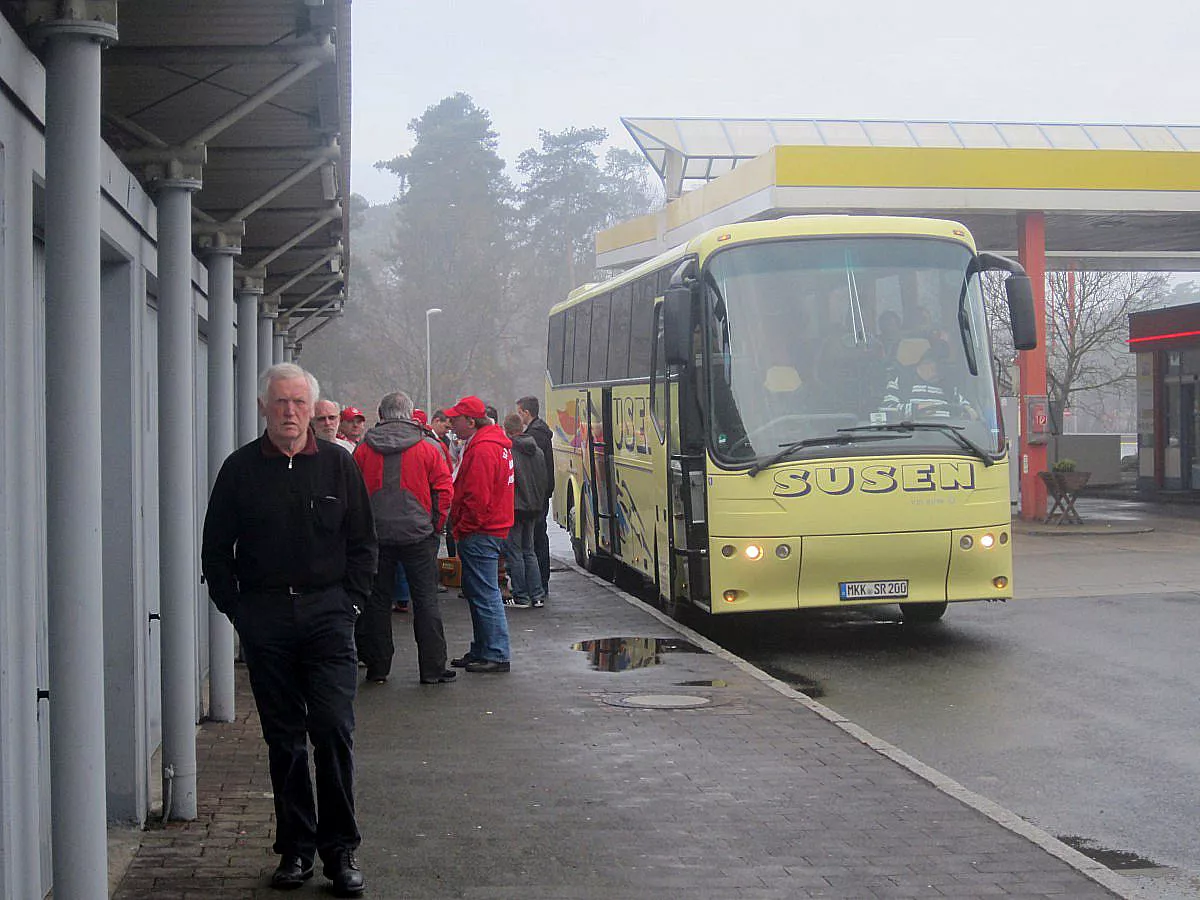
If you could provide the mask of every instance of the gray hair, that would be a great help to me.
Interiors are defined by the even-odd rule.
[[[315,406],[320,397],[320,390],[318,381],[313,375],[294,363],[282,363],[271,366],[260,374],[258,386],[259,400],[266,404],[268,391],[270,384],[276,381],[304,378],[307,382],[310,390],[310,403]]]
[[[402,391],[397,391],[385,395],[381,400],[379,406],[379,416],[381,420],[411,419],[414,412],[414,405],[410,396]]]

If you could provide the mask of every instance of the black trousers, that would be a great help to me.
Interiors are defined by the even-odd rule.
[[[274,851],[281,855],[297,855],[310,862],[315,852],[328,861],[340,850],[357,848],[361,841],[355,817],[353,782],[354,699],[358,680],[354,634],[356,610],[345,590],[339,586],[300,596],[246,593],[240,599],[234,616],[268,752],[277,824]],[[316,778],[315,802],[309,770],[308,740],[312,744]]]
[[[410,592],[410,606],[417,649],[419,673],[420,678],[436,678],[446,669],[447,653],[443,622],[438,601],[438,579],[437,562],[440,543],[439,535],[434,534],[424,540],[409,544],[380,544],[378,567],[371,596],[357,627],[359,655],[367,668],[367,679],[389,676],[394,652],[392,629],[392,596],[395,585],[397,563],[403,565]]]
[[[543,592],[548,594],[550,573],[550,559],[547,526],[547,518],[549,511],[549,498],[542,507],[541,515],[535,519],[534,532],[534,549],[541,576]]]

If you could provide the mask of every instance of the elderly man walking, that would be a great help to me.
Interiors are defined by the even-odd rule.
[[[469,604],[473,627],[473,639],[467,653],[451,662],[473,673],[497,673],[510,671],[510,642],[504,606],[497,582],[498,564],[505,540],[514,522],[514,468],[511,443],[503,429],[487,417],[485,404],[477,397],[467,395],[446,411],[456,435],[467,441],[454,483],[454,497],[450,513],[450,524],[462,566],[463,587]]]
[[[371,510],[361,474],[348,453],[317,438],[309,425],[320,390],[315,378],[296,365],[283,364],[270,367],[261,377],[259,405],[267,423],[265,434],[235,451],[225,461],[214,484],[204,524],[201,567],[213,602],[236,626],[268,750],[277,826],[274,850],[281,858],[270,882],[277,889],[297,888],[313,874],[314,855],[319,854],[336,894],[358,897],[365,883],[355,855],[361,840],[355,817],[353,786],[354,700],[357,682],[354,623],[368,596],[376,562],[376,538]],[[309,740],[315,760],[316,798],[309,773]]]
[[[422,684],[451,682],[457,674],[446,668],[447,654],[442,616],[438,604],[437,563],[440,535],[451,507],[453,484],[443,448],[415,419],[412,399],[405,392],[390,392],[379,403],[379,423],[369,430],[353,455],[362,472],[374,514],[379,542],[379,563],[371,596],[358,628],[360,655],[367,667],[366,679],[381,684],[389,675],[394,649],[391,626],[392,593],[395,587],[398,563],[403,565],[411,599],[414,635],[417,643],[419,677]]]

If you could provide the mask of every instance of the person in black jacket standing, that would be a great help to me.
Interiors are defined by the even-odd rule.
[[[542,582],[542,594],[549,595],[550,559],[547,526],[550,499],[553,493],[555,482],[555,475],[552,432],[546,422],[539,417],[540,407],[539,400],[531,395],[517,400],[517,412],[525,427],[525,433],[532,437],[543,455],[547,480],[545,498],[540,515],[534,520],[534,547]]]
[[[260,379],[259,407],[267,422],[265,434],[232,453],[224,462],[212,489],[203,530],[202,567],[212,601],[236,626],[268,750],[277,824],[274,849],[282,858],[270,881],[274,888],[296,888],[313,875],[314,855],[319,854],[337,895],[359,896],[365,885],[355,854],[361,840],[355,817],[353,787],[354,698],[358,681],[354,623],[371,590],[377,555],[375,527],[363,479],[351,456],[333,444],[317,440],[309,425],[320,390],[315,378],[296,365],[283,364],[270,367]],[[307,742],[311,740],[315,762],[316,800],[310,780]]]
[[[536,519],[541,514],[544,520],[545,489],[546,481],[543,456],[532,437],[526,434],[519,415],[515,413],[506,417],[503,424],[506,433],[512,442],[514,470],[514,523],[506,542],[505,556],[512,581],[512,598],[506,605],[522,608],[542,608],[545,604],[545,594],[542,586],[539,563],[536,558],[533,538]]]

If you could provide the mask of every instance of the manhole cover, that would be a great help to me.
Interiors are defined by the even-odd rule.
[[[605,702],[625,707],[649,709],[683,709],[696,708],[709,705],[712,701],[707,698],[689,695],[667,694],[643,694],[611,699],[606,699]]]

